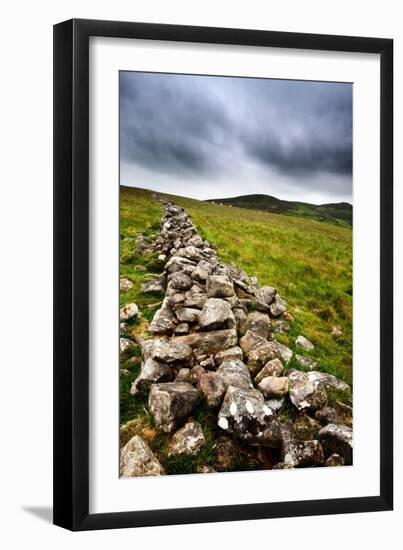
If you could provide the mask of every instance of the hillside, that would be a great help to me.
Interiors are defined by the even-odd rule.
[[[208,201],[214,203],[235,206],[240,208],[244,208],[261,210],[273,213],[289,215],[301,217],[313,220],[331,223],[338,225],[347,225],[352,226],[352,205],[344,202],[318,205],[301,202],[285,201],[269,195],[256,194],[254,195],[247,195],[223,199],[216,199]]]

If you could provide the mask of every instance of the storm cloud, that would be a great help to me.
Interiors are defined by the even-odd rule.
[[[335,83],[148,73],[120,72],[120,144],[121,184],[147,188],[202,199],[224,197],[253,193],[271,194],[280,198],[320,203],[346,200],[351,202],[352,190],[352,85],[344,83]]]

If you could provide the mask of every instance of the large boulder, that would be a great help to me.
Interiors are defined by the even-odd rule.
[[[225,329],[221,330],[218,330],[206,332],[199,332],[183,336],[174,336],[172,342],[183,344],[187,345],[194,349],[196,349],[208,355],[213,355],[221,351],[232,347],[237,344],[237,336],[236,329]]]
[[[247,389],[253,387],[251,379],[250,373],[247,367],[242,361],[236,359],[234,360],[224,361],[217,370],[215,373],[221,377],[226,387],[231,386]]]
[[[225,431],[233,434],[249,444],[267,446],[276,448],[280,446],[281,442],[281,436],[278,422],[274,417],[272,411],[266,404],[261,392],[255,389],[245,389],[232,386],[229,386],[227,390],[220,410],[218,416],[218,426]]]
[[[171,382],[152,385],[149,395],[149,408],[154,417],[155,424],[160,429],[168,433],[170,433],[186,420],[199,402],[201,398],[200,392],[190,384],[186,382]]]
[[[228,328],[233,328],[235,325],[235,319],[230,306],[228,302],[222,299],[216,298],[209,298],[205,303],[199,318],[199,325],[204,329],[215,329],[224,327],[224,325]]]
[[[129,303],[120,309],[120,322],[126,322],[131,319],[137,316],[138,312],[138,308],[136,304],[134,303]]]
[[[143,343],[143,359],[145,360],[149,357],[161,362],[170,363],[186,363],[190,361],[193,355],[191,347],[185,343],[176,341],[174,339],[170,341],[159,339],[155,339],[153,340],[148,340]]]
[[[136,435],[120,450],[120,476],[125,477],[152,476],[156,476],[165,474],[164,469],[159,462],[144,439],[137,435]]]
[[[198,388],[201,392],[207,403],[209,407],[215,408],[220,406],[227,387],[223,379],[220,375],[215,372],[208,372],[206,373],[202,373],[198,381]]]
[[[315,377],[310,376],[315,373],[307,373],[295,370],[291,370],[289,374],[289,393],[290,399],[294,406],[300,411],[310,409],[315,410],[320,409],[327,404],[327,395],[324,388]]]
[[[318,437],[324,449],[325,457],[329,457],[335,453],[339,455],[343,458],[346,465],[352,465],[353,443],[353,432],[351,427],[338,424],[329,424],[321,429]]]
[[[166,363],[160,362],[148,357],[142,364],[140,373],[132,385],[130,391],[131,395],[135,395],[139,392],[148,391],[151,385],[151,384],[161,382],[168,382],[173,380],[174,376],[174,372],[171,366]]]
[[[229,277],[225,275],[208,275],[206,287],[207,289],[207,295],[210,297],[222,298],[229,297],[235,295],[233,283]]]
[[[185,455],[194,455],[198,453],[205,444],[205,440],[202,428],[200,424],[193,420],[189,420],[184,426],[174,433],[168,445],[168,456]]]

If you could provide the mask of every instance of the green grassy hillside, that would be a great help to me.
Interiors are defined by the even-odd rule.
[[[275,197],[267,195],[246,195],[242,196],[223,199],[217,199],[208,202],[213,202],[217,204],[231,205],[235,207],[261,210],[273,213],[302,217],[312,220],[335,224],[345,226],[352,226],[352,205],[344,202],[340,203],[317,205],[301,202],[289,201],[281,200]]]

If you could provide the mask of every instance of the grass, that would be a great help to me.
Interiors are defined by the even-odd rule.
[[[226,263],[234,263],[259,280],[260,285],[273,285],[287,301],[294,321],[290,323],[290,333],[278,336],[278,340],[287,345],[296,352],[314,359],[319,363],[318,370],[331,373],[348,383],[352,384],[352,229],[291,216],[219,205],[181,197],[166,195],[177,204],[184,207],[202,235],[215,247],[220,258]],[[163,209],[151,192],[139,189],[121,188],[120,232],[121,276],[130,279],[134,285],[132,290],[119,296],[121,306],[133,301],[139,306],[140,317],[130,328],[132,335],[144,333],[158,306],[152,306],[163,297],[141,295],[140,286],[153,274],[161,272],[163,265],[155,255],[145,255],[136,250],[136,239],[140,234],[151,236],[158,233]],[[122,424],[132,421],[131,428],[124,428],[121,443],[125,442],[128,433],[142,433],[169,474],[196,472],[198,464],[212,464],[214,458],[213,447],[216,425],[208,416],[212,414],[201,404],[195,413],[203,428],[207,444],[200,454],[194,457],[167,457],[164,450],[168,437],[156,429],[148,412],[146,396],[130,396],[130,386],[138,374],[139,364],[129,363],[130,356],[125,356],[120,367],[128,370],[129,374],[121,377],[120,411]],[[310,352],[296,348],[294,341],[300,333],[315,343],[315,349]],[[351,403],[351,395],[340,396],[337,392],[329,392],[330,403],[340,398],[346,403]],[[333,325],[341,329],[343,335],[336,337],[331,334]],[[237,469],[250,468],[246,460],[239,463]],[[137,346],[130,355],[139,355],[140,351]],[[142,271],[134,266],[144,266],[147,271]],[[302,367],[291,362],[290,367]],[[283,411],[287,417],[293,411]]]

